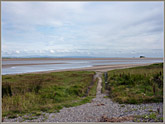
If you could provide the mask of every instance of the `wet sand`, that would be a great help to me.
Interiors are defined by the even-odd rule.
[[[31,61],[35,60],[33,61],[40,60],[64,60],[62,61],[66,60],[66,63],[65,62],[63,63],[54,62],[52,63],[33,63],[17,64],[3,64],[2,66],[3,68],[15,66],[20,66],[37,65],[41,65],[58,64],[66,64],[67,63],[67,60],[115,60],[112,62],[118,61],[116,60],[120,60],[120,62],[125,61],[125,62],[129,62],[129,60],[163,60],[163,58],[14,58],[10,59],[1,59],[4,61],[26,61],[33,60]],[[117,64],[101,65],[95,65],[91,67],[87,67],[72,69],[53,70],[49,71],[32,72],[26,72],[29,73],[46,73],[53,72],[70,71],[89,71],[104,72],[115,69],[127,68],[131,67],[140,66],[149,65],[153,63],[148,63],[146,64],[142,63],[144,64],[140,63],[142,64]],[[26,74],[24,73],[19,73],[22,74]]]
[[[2,67],[7,68],[14,66],[21,66],[34,65],[42,65],[55,64],[66,64],[64,63],[35,63],[31,64],[29,63],[27,64],[5,64],[7,65],[3,64],[5,65],[2,64]]]
[[[29,74],[40,74],[44,73],[42,74],[47,73],[56,72],[71,71],[90,71],[101,72],[105,72],[116,69],[131,68],[129,67],[143,66],[152,64],[153,63],[149,63],[145,64],[122,64],[108,65],[99,65],[101,66],[97,65],[99,66],[87,67],[83,68],[69,69],[55,70],[47,71],[33,72],[22,73],[16,74],[6,74],[9,75],[14,75]]]

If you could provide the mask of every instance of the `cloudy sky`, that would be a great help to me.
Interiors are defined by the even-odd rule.
[[[163,51],[164,47],[163,34],[163,2],[2,2],[2,19],[1,23],[2,27],[2,57],[19,57],[42,56],[52,56],[56,57],[69,56],[78,56],[101,57],[138,57],[142,55],[149,57],[163,57]]]

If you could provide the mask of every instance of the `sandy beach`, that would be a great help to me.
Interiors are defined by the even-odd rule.
[[[47,73],[52,72],[71,71],[78,71],[82,70],[87,71],[95,71],[104,72],[115,69],[127,68],[131,67],[148,65],[151,64],[155,63],[154,61],[161,61],[164,59],[162,58],[12,58],[10,59],[2,59],[2,65],[3,69],[14,68],[16,67],[21,68],[27,67],[26,70],[29,67],[36,68],[33,66],[36,66],[40,68],[39,66],[41,65],[41,69],[44,65],[46,69],[48,65],[49,69],[42,70],[42,69],[38,71],[24,72],[19,72],[19,74],[30,73]],[[89,67],[87,63],[85,66],[87,67],[75,67],[77,66],[76,63],[83,63],[91,61],[89,60],[93,60],[89,65]],[[145,62],[146,61],[146,63],[142,63],[140,62]],[[148,61],[152,61],[154,62],[147,62]],[[138,62],[136,63],[131,63],[133,62]],[[57,67],[60,67],[58,70]],[[73,63],[76,62],[75,64]],[[85,61],[83,61],[84,59]],[[11,71],[13,71],[12,69]],[[77,60],[79,61],[76,61]],[[105,60],[107,61],[104,61]],[[70,68],[67,68],[68,67]]]
[[[7,61],[5,60],[9,61],[13,61],[17,60],[21,61],[22,59],[22,61],[29,60],[122,60],[120,59],[125,60],[141,60],[142,59],[147,60],[151,60],[164,59],[162,58],[2,58],[2,61]]]
[[[55,72],[70,71],[90,71],[101,72],[105,72],[116,69],[128,68],[132,67],[141,66],[149,65],[152,63],[148,64],[121,64],[115,65],[117,64],[113,65],[104,65],[98,66],[100,65],[96,66],[83,68],[69,69],[56,70],[46,71],[34,72],[20,73],[23,74],[29,74],[29,73],[33,74],[48,73]],[[19,74],[9,74],[12,75],[21,75]]]
[[[2,67],[7,68],[8,67],[17,66],[21,66],[34,65],[42,65],[55,64],[65,64],[63,63],[29,63],[27,64],[12,64],[2,65]]]

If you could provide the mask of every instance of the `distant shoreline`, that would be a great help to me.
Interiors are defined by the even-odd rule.
[[[19,60],[19,61],[34,60],[120,60],[118,59],[127,60],[139,60],[143,59],[148,60],[153,60],[162,59],[163,61],[163,58],[2,58],[2,61],[14,61]]]
[[[53,70],[53,68],[51,69],[32,72],[26,72],[25,70],[25,73],[43,73],[52,72],[69,71],[75,71],[80,70],[87,71],[85,70],[92,71],[101,71],[103,72],[115,69],[122,68],[132,67],[144,65],[147,65],[155,63],[159,63],[160,62],[142,63],[138,63],[138,61],[153,61],[157,60],[163,62],[163,58],[14,58],[10,59],[2,59],[2,65],[3,69],[18,66],[24,66],[41,65],[56,65],[58,66],[60,64],[70,64],[67,62],[71,60],[76,61],[81,61],[85,60],[88,61],[93,60],[97,61],[95,63],[94,65],[90,67],[90,66],[83,67],[77,68],[71,68],[71,67],[67,69],[62,68],[56,69]],[[136,62],[137,60],[137,63],[131,64],[131,62],[129,64],[129,61],[134,61]],[[103,61],[103,62],[104,63],[106,62],[106,64],[99,64]],[[115,62],[119,62],[118,64]],[[97,62],[99,60],[101,61]],[[108,61],[112,61],[110,62],[108,62]],[[19,73],[19,74],[23,74],[21,73]],[[106,61],[103,60],[107,60],[107,61]],[[122,63],[125,62],[127,63]],[[23,73],[24,74],[24,71]]]
[[[89,67],[79,68],[69,69],[53,70],[44,71],[32,72],[21,73],[11,74],[5,74],[8,75],[16,75],[31,74],[39,74],[43,73],[41,74],[55,72],[71,71],[89,71],[102,72],[106,72],[111,70],[120,69],[135,67],[140,66],[144,66],[153,64],[155,63],[147,63],[145,64],[121,64],[105,65],[101,66],[103,65],[100,66],[100,65]]]

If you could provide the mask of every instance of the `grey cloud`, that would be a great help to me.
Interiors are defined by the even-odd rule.
[[[144,49],[143,53],[150,53],[150,49],[162,49],[163,39],[163,2],[93,2],[69,2],[71,3],[61,2],[50,3],[44,2],[28,2],[18,2],[12,3],[2,2],[2,36],[3,40],[2,49],[5,51],[15,50],[19,50],[22,55],[28,54],[30,55],[34,53],[39,55],[40,53],[47,55],[51,54],[68,55],[73,55],[85,54],[96,55],[114,56],[119,53],[126,56],[130,54],[133,49],[135,54],[139,52],[136,52]],[[24,46],[28,51],[23,52]],[[51,31],[49,27],[54,28]],[[49,51],[53,50],[54,53]],[[35,48],[38,51],[34,51]],[[42,10],[42,14],[40,14]],[[40,27],[39,29],[36,27]]]

